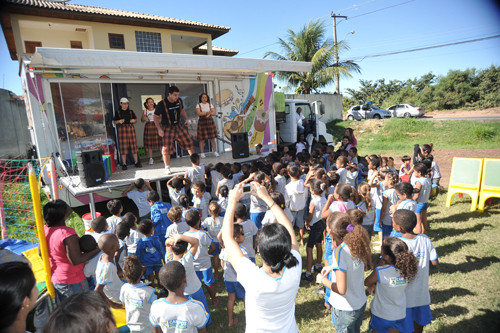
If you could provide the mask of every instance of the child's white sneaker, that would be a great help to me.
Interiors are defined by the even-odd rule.
[[[171,167],[167,165],[166,167],[165,165],[165,173],[166,175],[170,175],[172,172],[170,168]]]
[[[203,153],[201,153],[200,156],[202,158],[206,158],[205,154]]]
[[[155,159],[151,158],[149,160],[149,165],[153,165],[154,164],[154,160]]]
[[[214,156],[217,157],[219,157],[220,156],[218,152],[214,152]]]

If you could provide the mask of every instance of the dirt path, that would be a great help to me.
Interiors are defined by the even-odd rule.
[[[463,118],[470,117],[483,117],[500,116],[500,107],[495,107],[497,108],[492,108],[480,110],[474,110],[470,111],[466,110],[448,110],[434,111],[426,112],[425,115],[426,118],[448,118],[465,117]]]
[[[449,184],[449,180],[450,176],[453,157],[478,158],[500,158],[500,148],[498,149],[437,149],[433,150],[433,155],[440,169],[442,176],[440,183],[441,187],[447,188]]]

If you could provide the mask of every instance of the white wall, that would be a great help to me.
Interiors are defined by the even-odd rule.
[[[288,99],[304,99],[310,102],[321,101],[324,106],[325,112],[321,119],[325,123],[335,119],[342,119],[342,95],[332,94],[287,94],[286,97]]]

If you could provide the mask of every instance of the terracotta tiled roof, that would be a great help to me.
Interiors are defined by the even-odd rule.
[[[205,28],[229,31],[229,27],[215,25],[166,17],[162,16],[139,13],[115,9],[111,9],[98,7],[88,6],[70,3],[34,0],[0,0],[4,5],[7,4],[18,6],[28,7],[58,11],[70,12],[84,14],[92,14],[102,16],[111,16],[119,18],[125,18],[142,20],[151,22],[166,23]]]
[[[212,46],[212,50],[214,55],[218,55],[233,56],[239,53],[239,51],[229,49],[215,46]],[[207,54],[207,44],[205,44],[200,46],[193,49],[194,54]]]

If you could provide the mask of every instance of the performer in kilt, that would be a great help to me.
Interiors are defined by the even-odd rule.
[[[129,109],[129,102],[127,98],[124,97],[120,99],[120,108],[116,111],[113,122],[117,127],[119,143],[119,147],[122,163],[122,170],[127,170],[126,157],[128,153],[132,153],[135,163],[135,167],[139,168],[143,166],[138,158],[138,150],[134,125],[137,121],[135,113]]]
[[[154,164],[153,154],[153,150],[157,149],[161,151],[162,145],[162,137],[159,136],[157,129],[154,123],[154,114],[156,106],[152,97],[148,97],[144,103],[145,110],[142,115],[141,120],[142,122],[146,122],[145,126],[144,131],[143,141],[145,150],[149,153],[149,163],[150,165]]]
[[[196,107],[196,112],[199,117],[197,131],[197,137],[199,141],[200,153],[200,158],[205,158],[204,149],[205,144],[205,140],[210,139],[215,157],[219,156],[216,146],[215,139],[217,136],[217,129],[214,121],[212,117],[215,115],[215,110],[213,106],[210,102],[209,96],[205,93],[202,93],[199,97],[199,103]]]
[[[158,103],[155,110],[154,121],[156,127],[158,131],[159,136],[163,138],[163,142],[162,153],[165,166],[165,172],[167,175],[171,173],[170,164],[170,155],[175,152],[174,140],[184,149],[188,151],[191,156],[194,152],[193,143],[187,129],[180,121],[181,116],[188,123],[189,121],[186,111],[183,107],[182,101],[179,97],[179,89],[175,86],[170,86],[167,97]]]

